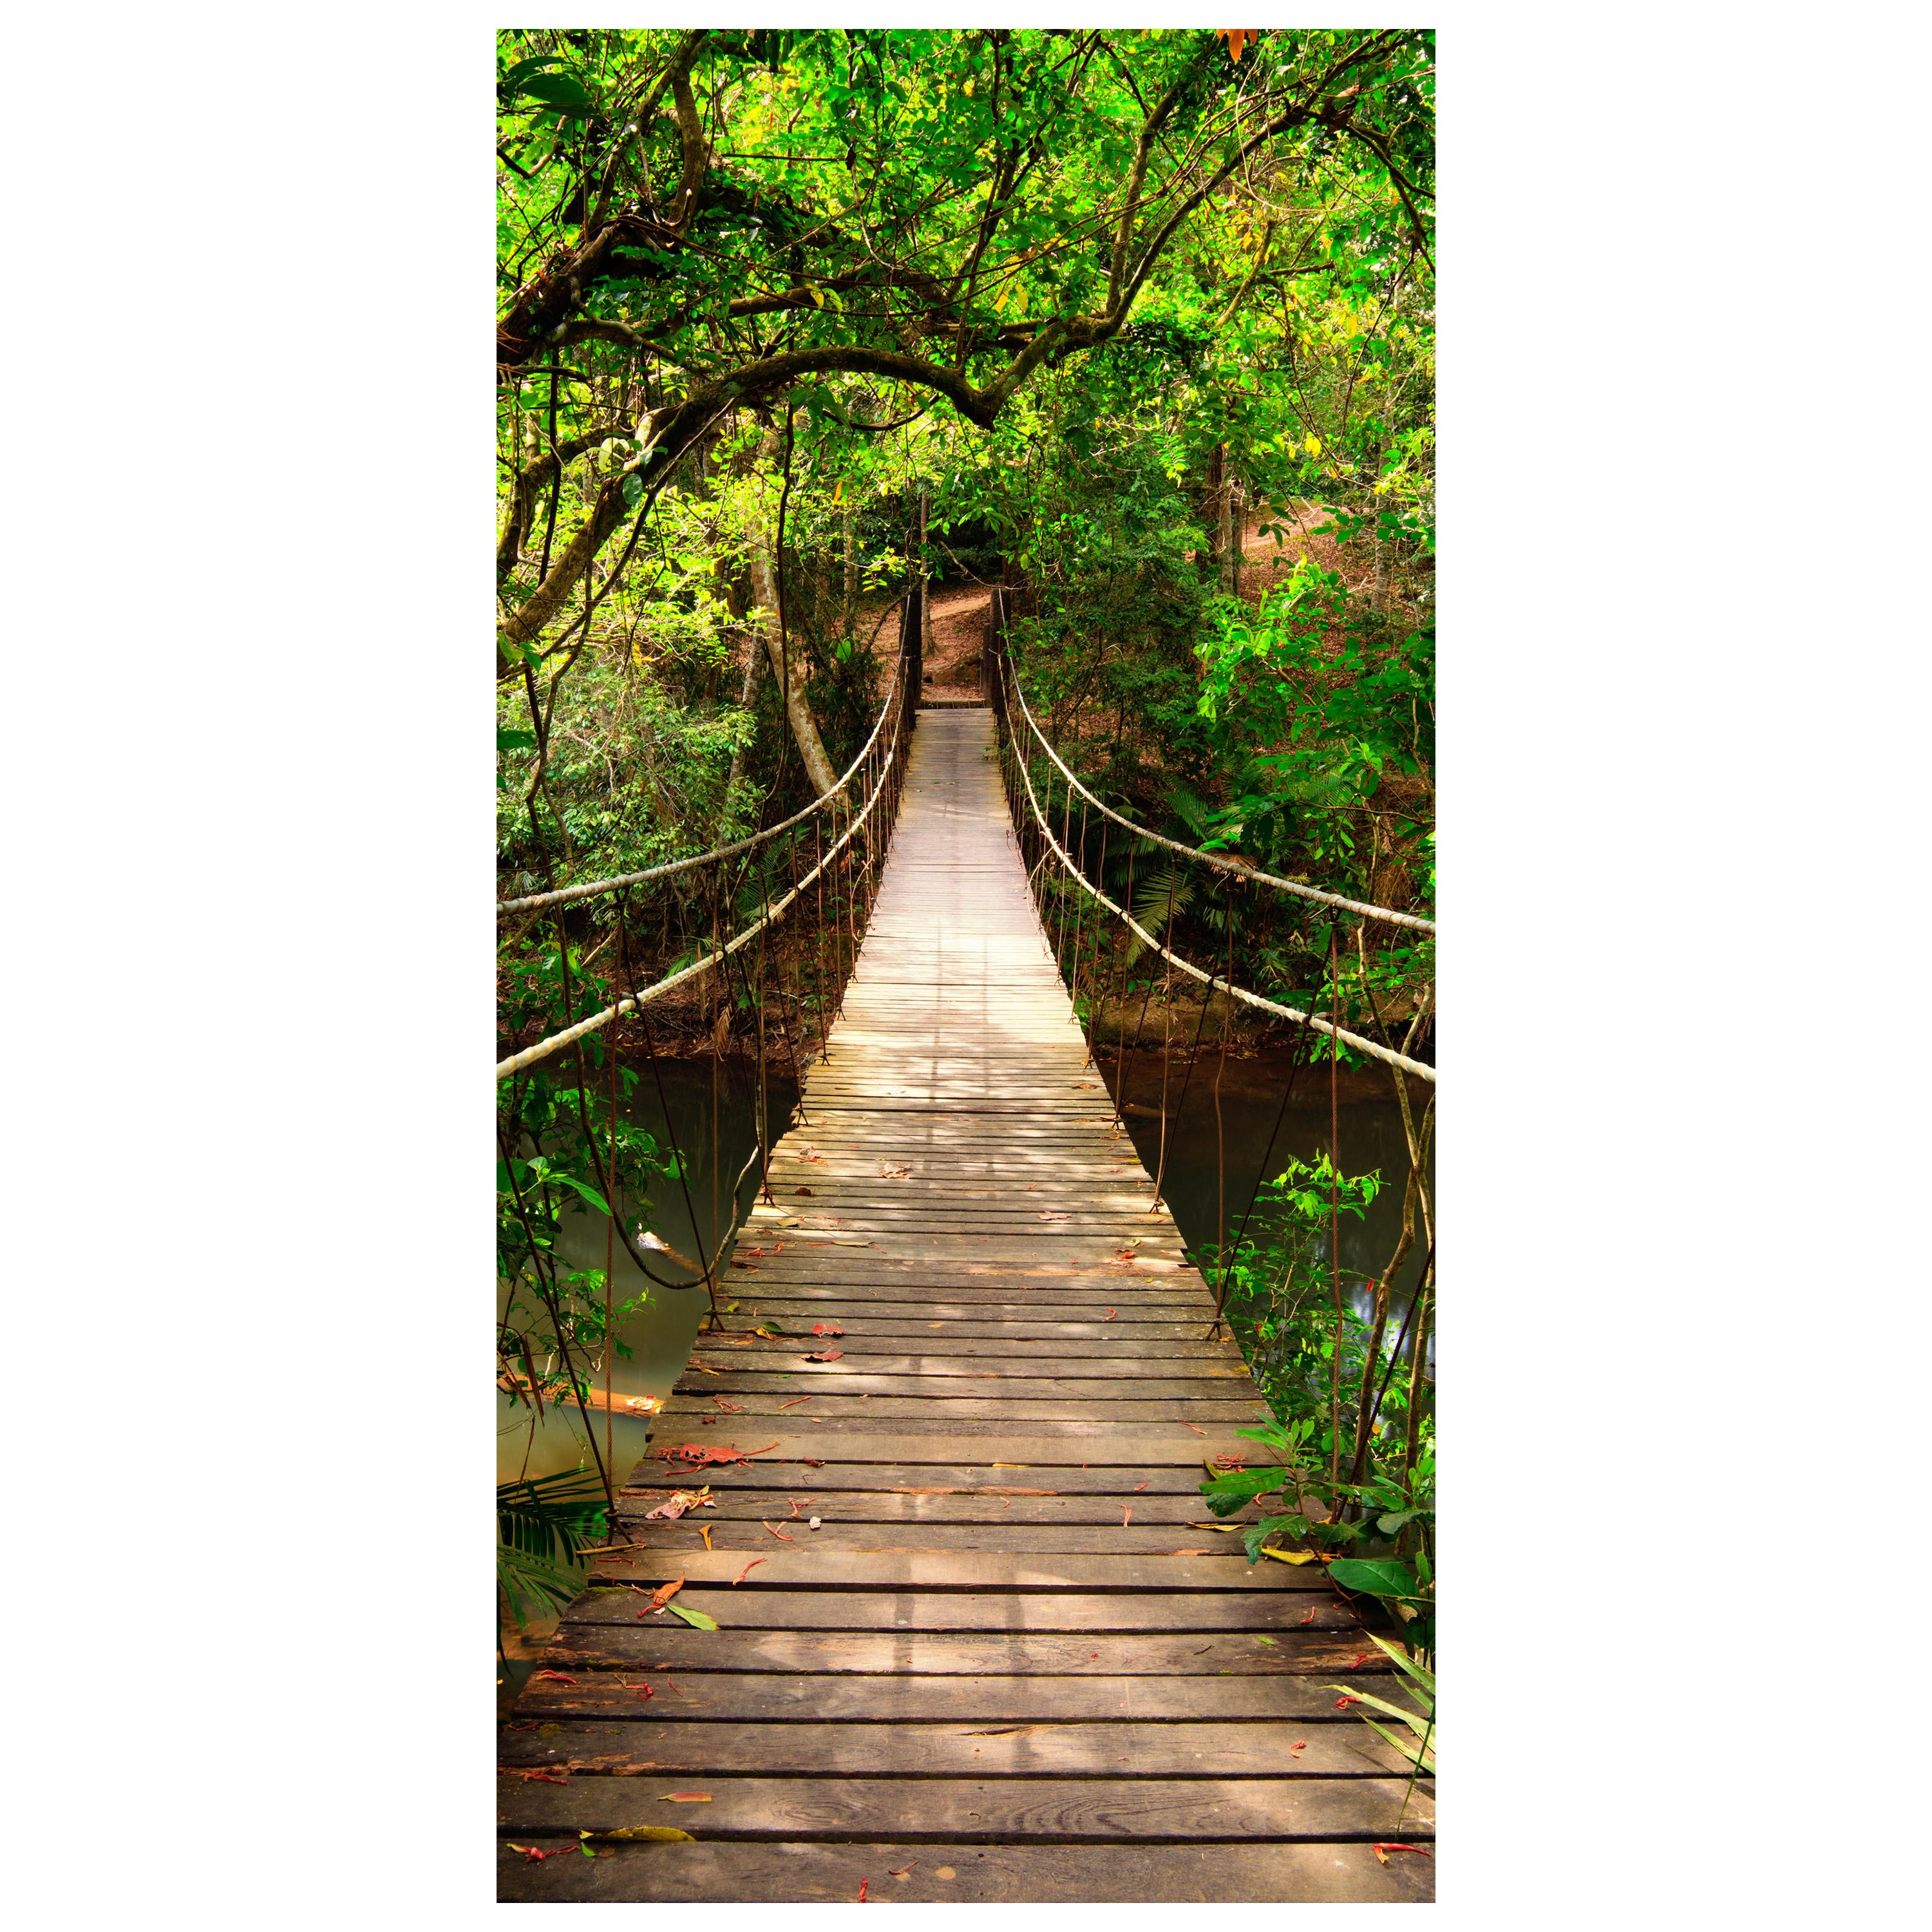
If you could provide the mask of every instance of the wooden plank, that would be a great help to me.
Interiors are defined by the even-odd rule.
[[[746,1598],[782,1589],[890,1589],[908,1592],[967,1590],[978,1592],[1222,1592],[1328,1594],[1330,1586],[1319,1564],[1294,1567],[1266,1560],[1250,1565],[1238,1552],[1155,1562],[1129,1556],[1088,1555],[1006,1558],[840,1550],[824,1552],[774,1544],[767,1562],[746,1580]],[[658,1582],[682,1574],[693,1588],[706,1583],[731,1582],[745,1568],[736,1552],[680,1552],[652,1547],[596,1554],[592,1579]]]
[[[1097,1424],[1052,1432],[1011,1432],[1001,1441],[998,1462],[1001,1468],[1192,1467],[1226,1456],[1258,1463],[1258,1444],[1240,1438],[1232,1429],[1190,1430],[1183,1424],[1148,1423],[1132,1424]],[[992,1468],[994,1458],[976,1465],[962,1464],[952,1445],[909,1430],[872,1430],[832,1440],[790,1427],[758,1434],[734,1431],[729,1441],[705,1444],[709,1449],[734,1448],[766,1468],[820,1460],[843,1463],[920,1464]],[[650,1450],[640,1466],[653,1482],[662,1476],[650,1466],[663,1457],[662,1427],[652,1431]],[[1020,1480],[988,1473],[986,1481]],[[716,1469],[706,1472],[714,1483],[723,1479]]]
[[[1378,1862],[1367,1843],[1166,1845],[1163,1844],[938,1845],[923,1841],[859,1844],[730,1842],[600,1846],[598,1856],[530,1859],[505,1845],[500,1852],[499,1899],[505,1902],[691,1903],[718,1900],[761,1904],[854,1902],[863,1885],[868,1902],[980,1904],[1022,1903],[1398,1904],[1433,1900],[1433,1857],[1407,1854]],[[574,1844],[571,1838],[531,1834],[538,1849]]]
[[[674,1672],[676,1683],[742,1672],[789,1672],[806,1676],[892,1673],[910,1677],[1138,1676],[1214,1678],[1325,1676],[1348,1667],[1364,1648],[1359,1628],[1329,1629],[1298,1624],[1281,1632],[1070,1633],[1022,1631],[992,1634],[896,1630],[842,1632],[727,1628],[707,1633],[662,1618],[639,1621],[610,1623],[566,1621],[545,1652],[545,1664],[567,1673],[584,1669]]]
[[[499,1827],[512,1835],[670,1823],[707,1837],[933,1838],[951,1844],[1023,1837],[1061,1843],[1181,1838],[1197,1843],[1224,1840],[1394,1837],[1407,1798],[1405,1836],[1426,1840],[1433,1822],[1432,1796],[1424,1786],[1409,1796],[1404,1780],[1376,1778],[1100,1780],[902,1778],[790,1779],[722,1777],[712,1780],[709,1804],[671,1805],[661,1802],[683,1784],[662,1777],[581,1777],[561,1787],[511,1774],[499,1783]]]
[[[686,1475],[653,1461],[638,1464],[620,1494],[620,1515],[630,1505],[626,1498],[662,1500],[675,1490],[706,1484],[725,1504],[740,1494],[754,1502],[760,1496],[831,1491],[876,1492],[881,1504],[896,1490],[916,1497],[960,1493],[982,1498],[1018,1495],[1022,1490],[1044,1489],[1069,1498],[1144,1493],[1186,1499],[1198,1515],[1206,1510],[1198,1490],[1205,1472],[1199,1462],[1191,1467],[1106,1461],[1090,1467],[1033,1464],[1012,1466],[944,1461],[878,1462],[827,1458],[820,1466],[764,1460]]]
[[[1060,1778],[1118,1778],[1126,1764],[1136,1778],[1406,1778],[1407,1763],[1364,1724],[1312,1724],[1304,1720],[935,1722],[910,1725],[868,1718],[842,1724],[800,1720],[762,1724],[683,1719],[677,1712],[641,1714],[635,1700],[622,1720],[562,1718],[504,1736],[499,1761],[505,1766],[542,1766],[628,1778],[652,1773],[686,1776]]]
[[[908,1675],[832,1676],[778,1673],[712,1675],[696,1683],[674,1672],[596,1669],[573,1674],[573,1682],[534,1681],[518,1704],[522,1721],[533,1736],[537,1719],[612,1714],[632,1719],[658,1714],[709,1723],[810,1720],[816,1723],[950,1721],[960,1726],[1096,1719],[1294,1720],[1304,1727],[1360,1720],[1342,1718],[1334,1708],[1334,1694],[1309,1676],[976,1677],[966,1681]],[[1364,1689],[1390,1699],[1391,1677],[1360,1674]]]
[[[678,1597],[683,1607],[707,1613],[723,1627],[746,1629],[1043,1632],[1242,1631],[1276,1636],[1291,1629],[1358,1628],[1356,1615],[1333,1598],[1281,1589],[1172,1593],[1160,1586],[1155,1564],[1197,1567],[1206,1559],[1145,1558],[1136,1565],[1144,1582],[1140,1591],[1030,1594],[998,1589],[878,1592],[849,1587],[785,1590],[687,1587]],[[593,1588],[568,1606],[564,1621],[580,1624],[638,1622],[648,1613],[638,1590]]]

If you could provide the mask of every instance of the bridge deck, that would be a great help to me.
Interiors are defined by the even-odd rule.
[[[922,713],[885,876],[827,1059],[809,1073],[799,1124],[773,1150],[772,1196],[732,1260],[740,1327],[760,1319],[782,1334],[704,1336],[620,1507],[642,1546],[598,1564],[599,1584],[570,1610],[544,1664],[572,1682],[532,1679],[506,1732],[500,1802],[504,1898],[800,1901],[868,1900],[1348,1900],[1426,1899],[1432,1858],[1372,1850],[1396,1833],[1406,1783],[1400,1761],[1322,1687],[1371,1646],[1315,1569],[1247,1562],[1198,1495],[1204,1457],[1252,1450],[1233,1431],[1265,1412],[1237,1348],[1206,1337],[1212,1303],[1108,1103],[1040,928],[999,784],[988,712]],[[672,1522],[646,1520],[674,1487],[704,1481],[665,1458],[686,1444],[752,1455],[708,1474],[717,1504]],[[598,1858],[526,1858],[588,1831],[669,1826],[697,1843],[622,1843]],[[682,1576],[678,1602],[716,1619],[715,1633],[651,1613],[644,1592]],[[1432,1805],[1421,1790],[1409,1802],[1402,1841],[1429,1844]]]

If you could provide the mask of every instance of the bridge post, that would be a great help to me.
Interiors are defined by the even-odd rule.
[[[904,728],[909,736],[916,722],[916,715],[922,690],[922,588],[916,583],[907,592],[902,603],[899,646],[903,667]]]
[[[980,661],[980,694],[991,705],[997,717],[1004,723],[1006,711],[1003,671],[1006,626],[1010,616],[1010,596],[1004,586],[995,586],[992,591],[988,608],[986,633]]]

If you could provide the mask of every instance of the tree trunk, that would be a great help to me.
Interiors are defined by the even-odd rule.
[[[830,762],[803,694],[807,668],[796,660],[790,662],[780,626],[776,580],[769,539],[761,532],[751,549],[750,569],[756,610],[754,621],[779,689],[785,713],[814,794],[821,796],[834,788],[838,776]]]
[[[852,509],[849,503],[843,508],[842,520],[844,549],[844,574],[842,631],[848,640],[854,638],[858,590],[858,568]]]
[[[1239,478],[1230,475],[1224,486],[1222,516],[1222,534],[1224,592],[1231,596],[1238,596],[1245,522],[1245,500]]]
[[[756,638],[747,635],[746,664],[740,702],[740,710],[749,710],[752,704],[760,651]],[[747,747],[742,745],[734,751],[728,778],[726,795],[728,799],[742,778]]]

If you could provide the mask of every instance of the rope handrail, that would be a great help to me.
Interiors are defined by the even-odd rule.
[[[1034,793],[1023,759],[1014,760],[1035,818],[1048,845],[1075,880],[1103,907],[1119,917],[1147,945],[1174,965],[1207,986],[1210,996],[1216,985],[1247,1005],[1324,1032],[1353,1048],[1435,1083],[1436,1069],[1309,1013],[1272,1001],[1201,969],[1173,952],[1138,923],[1128,912],[1088,880],[1056,839]]]
[[[870,752],[889,713],[898,687],[904,655],[902,651],[896,662],[885,699],[872,733],[849,767],[832,787],[788,819],[743,839],[686,859],[665,862],[638,872],[497,902],[498,916],[562,903],[668,877],[754,848],[802,821],[839,794]],[[873,642],[895,607],[889,605],[874,628]]]
[[[862,808],[812,870],[779,900],[763,910],[759,918],[711,954],[560,1032],[538,1041],[497,1063],[494,1077],[500,1080],[521,1070],[699,975],[716,968],[776,922],[865,824],[892,778],[904,720],[902,710],[877,783]]]
[[[1069,769],[1047,740],[1028,708],[1016,668],[1010,680],[1028,725],[1050,759],[1076,791],[1106,816],[1142,838],[1189,857],[1202,861],[1244,880],[1264,884],[1299,896],[1385,922],[1434,933],[1436,924],[1431,920],[1358,901],[1262,872],[1214,854],[1190,847],[1132,823],[1092,794]]]

